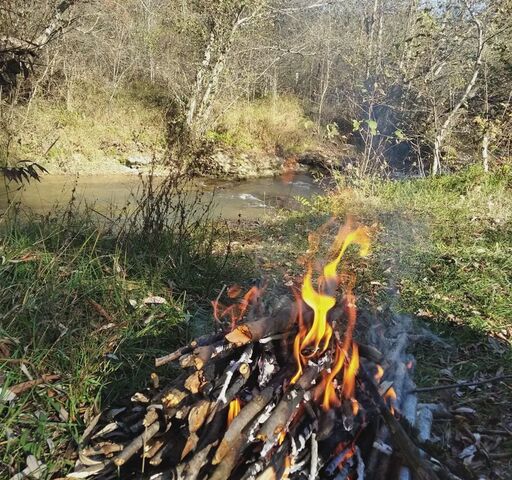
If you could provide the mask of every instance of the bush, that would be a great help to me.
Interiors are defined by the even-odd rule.
[[[298,99],[290,96],[280,96],[278,97],[267,97],[250,102],[242,102],[237,104],[223,115],[216,130],[208,133],[208,137],[213,140],[243,151],[249,149],[275,153],[276,147],[286,153],[297,153],[311,147],[315,142],[313,123],[305,116],[304,111]]]

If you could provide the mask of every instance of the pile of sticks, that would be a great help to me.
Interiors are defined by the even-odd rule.
[[[356,379],[355,395],[359,406],[357,412],[346,400],[326,410],[321,407],[317,393],[318,387],[330,370],[334,361],[332,348],[305,366],[299,379],[292,385],[290,380],[296,372],[293,344],[296,335],[299,310],[306,316],[311,313],[302,304],[288,304],[270,315],[240,324],[231,331],[203,336],[172,353],[156,360],[156,367],[172,362],[178,363],[183,371],[170,385],[160,385],[158,374],[152,374],[152,385],[145,391],[134,394],[129,407],[114,409],[96,417],[84,434],[76,467],[70,478],[112,479],[117,478],[242,480],[293,479],[420,479],[455,478],[417,447],[418,434],[427,441],[433,414],[428,408],[419,408],[411,376],[415,360],[404,352],[409,340],[401,325],[394,324],[389,328],[377,323],[364,330],[373,347],[359,341],[360,364]],[[344,306],[342,302],[329,313],[329,320],[338,339],[345,330]],[[386,399],[392,389],[397,394],[393,402]]]

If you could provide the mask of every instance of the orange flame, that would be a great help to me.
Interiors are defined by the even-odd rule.
[[[346,451],[346,452],[341,459],[338,464],[338,467],[342,467],[350,458],[352,458],[355,452],[355,448],[353,447]]]
[[[247,291],[239,302],[226,307],[220,303],[218,299],[211,302],[213,307],[213,312],[215,320],[220,323],[222,318],[225,317],[229,318],[230,322],[231,330],[235,329],[236,324],[240,321],[245,314],[250,304],[256,304],[264,290],[254,286]],[[228,289],[227,294],[229,298],[235,298],[240,295],[241,289],[237,284]]]
[[[359,369],[359,356],[357,343],[353,342],[352,347],[352,354],[348,366],[345,368],[343,382],[342,394],[344,398],[352,400],[355,398],[355,383],[356,375]]]
[[[284,442],[286,436],[286,432],[285,430],[281,430],[278,435],[277,441],[279,446],[280,445]]]
[[[229,426],[237,415],[240,413],[241,407],[240,399],[236,398],[230,402],[229,405],[227,421],[227,426]]]
[[[376,364],[376,366],[377,372],[375,373],[374,378],[377,384],[379,384],[384,374],[384,369],[378,364]]]
[[[281,480],[288,480],[290,472],[290,470],[292,466],[292,459],[288,454],[285,458],[284,463],[284,470],[282,475]]]
[[[311,265],[305,275],[301,291],[302,299],[313,311],[313,322],[307,334],[301,324],[294,343],[294,354],[297,364],[297,372],[290,382],[294,384],[302,373],[302,367],[309,359],[320,355],[326,351],[329,345],[333,332],[332,328],[327,319],[328,312],[335,306],[336,302],[333,291],[338,284],[337,268],[347,248],[354,243],[360,245],[360,255],[367,255],[370,243],[367,229],[362,227],[353,230],[349,223],[340,229],[334,245],[340,245],[339,251],[335,259],[325,265],[322,275],[319,279],[319,285],[325,285],[329,292],[317,291],[313,286]],[[356,318],[355,297],[350,291],[345,294],[345,304],[348,320],[342,351],[346,354],[350,346]],[[345,355],[337,354],[335,366],[339,367],[337,372],[329,375],[326,385],[329,390],[324,397],[323,405],[324,409],[335,393],[329,386],[343,365]],[[312,350],[308,355],[302,352],[312,346]],[[337,369],[333,367],[333,371]]]
[[[389,407],[392,414],[394,414],[395,410],[394,409],[394,405],[397,399],[397,396],[395,391],[391,386],[384,395],[384,399],[389,403]]]

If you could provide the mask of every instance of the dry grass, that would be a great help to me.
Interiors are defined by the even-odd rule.
[[[305,116],[304,111],[298,99],[290,96],[280,96],[278,97],[268,97],[250,102],[242,102],[237,104],[223,115],[216,130],[209,133],[208,137],[213,140],[238,149],[273,152],[278,148],[287,153],[297,153],[305,150],[315,144],[314,125],[312,121]]]

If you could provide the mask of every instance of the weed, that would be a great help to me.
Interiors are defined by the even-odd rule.
[[[145,187],[139,207],[130,219],[109,224],[98,220],[93,211],[72,204],[66,209],[40,218],[12,208],[2,224],[0,279],[0,380],[2,392],[27,380],[27,374],[37,379],[46,374],[58,374],[62,378],[53,384],[33,387],[18,396],[12,403],[0,401],[0,478],[7,478],[24,468],[27,455],[31,454],[46,464],[45,479],[64,472],[73,464],[76,446],[84,426],[84,415],[92,416],[101,408],[147,383],[155,357],[166,353],[195,333],[205,308],[221,280],[242,277],[222,238],[220,227],[209,216],[209,204],[200,207],[201,200],[192,201],[190,192],[181,193],[181,181],[169,180],[158,186]],[[174,372],[165,368],[158,372],[163,381]],[[147,299],[153,296],[164,298],[166,303],[153,303]]]

